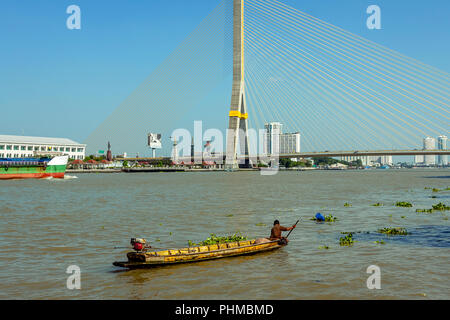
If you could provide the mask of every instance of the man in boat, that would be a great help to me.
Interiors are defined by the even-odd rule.
[[[282,237],[282,231],[289,231],[295,228],[296,224],[291,227],[285,227],[281,226],[278,220],[274,220],[274,226],[271,230],[271,234],[269,238],[262,238],[256,239],[255,244],[261,244],[276,240],[280,240],[283,244],[287,244],[288,243],[288,239],[284,237]]]
[[[273,228],[271,230],[271,234],[269,239],[272,241],[275,240],[280,240],[286,244],[288,243],[288,239],[284,237],[282,237],[282,231],[288,231],[292,230],[297,226],[295,225],[291,226],[293,227],[285,227],[281,226],[279,221],[275,219]]]

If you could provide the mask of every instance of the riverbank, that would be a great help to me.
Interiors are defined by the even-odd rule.
[[[143,168],[129,168],[107,169],[67,169],[66,173],[70,174],[97,173],[155,173],[168,172],[166,173],[175,172],[224,172],[225,170],[221,168],[198,168],[176,167],[147,167]],[[278,171],[292,171],[296,172],[301,171],[365,171],[370,170],[385,171],[388,169],[372,168],[367,169],[361,168],[325,168],[303,167],[295,167],[293,168],[278,168]],[[399,170],[410,169],[415,170],[419,169],[432,170],[438,168],[425,168],[421,167],[403,168],[398,168],[394,167],[389,170]],[[247,171],[263,171],[268,168],[242,168],[238,170],[243,172]]]

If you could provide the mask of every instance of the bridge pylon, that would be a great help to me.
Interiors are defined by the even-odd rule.
[[[229,170],[234,170],[238,168],[237,154],[238,140],[241,154],[248,156],[249,152],[248,125],[248,116],[245,98],[245,84],[244,51],[244,0],[233,0],[233,79],[231,105],[229,115],[229,124],[227,134],[227,146],[226,153],[225,168]],[[246,157],[245,164],[241,165],[244,167],[251,167],[250,160]]]

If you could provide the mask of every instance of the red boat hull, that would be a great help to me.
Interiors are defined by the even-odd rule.
[[[65,174],[64,172],[59,172],[49,173],[42,172],[38,173],[32,173],[2,174],[0,176],[0,180],[21,179],[40,179],[52,177],[54,178],[63,179]]]

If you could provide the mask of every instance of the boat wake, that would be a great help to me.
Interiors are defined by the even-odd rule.
[[[61,178],[55,178],[50,176],[50,177],[43,178],[43,180],[60,181],[69,180],[78,179],[78,177],[76,176],[65,175],[64,178],[60,179]]]
[[[77,176],[65,175],[63,180],[67,180],[78,179],[78,177]]]

